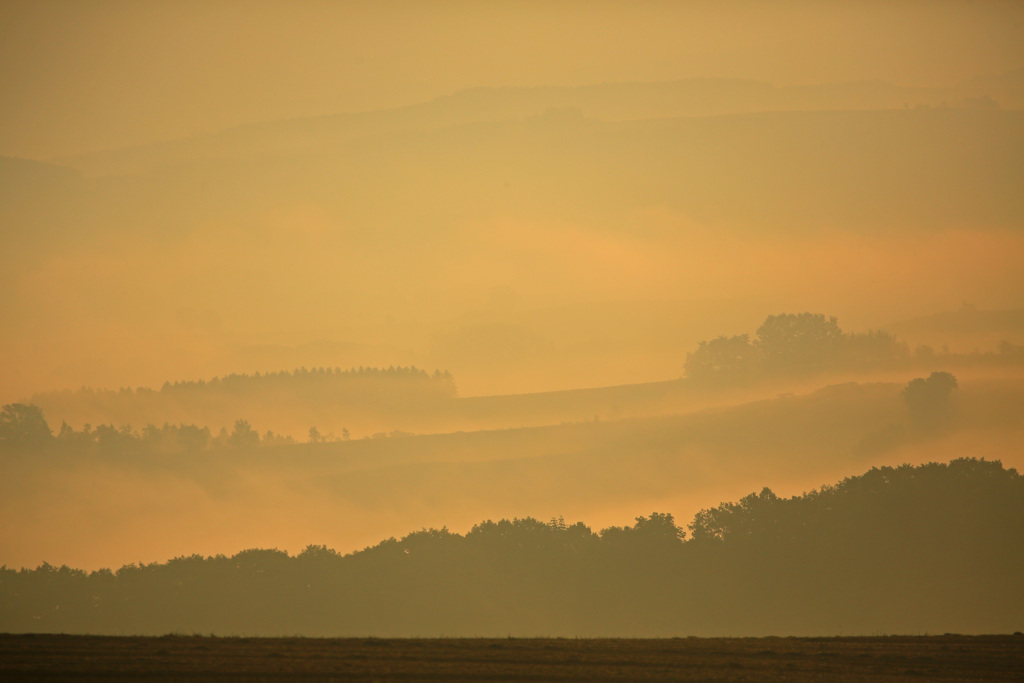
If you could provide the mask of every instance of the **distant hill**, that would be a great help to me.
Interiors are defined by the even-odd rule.
[[[887,324],[883,328],[913,343],[937,346],[948,344],[956,350],[966,351],[976,348],[983,350],[994,350],[1003,341],[1019,345],[1024,344],[1024,309],[1006,310],[984,310],[965,303],[959,310],[942,312]]]
[[[786,496],[876,465],[975,455],[1002,459],[1008,466],[1023,467],[1019,446],[1024,435],[1024,384],[1019,380],[971,380],[962,377],[952,399],[952,420],[941,429],[922,429],[913,423],[901,393],[907,382],[835,385],[809,394],[792,395],[682,414],[616,420],[607,415],[547,426],[411,436],[402,434],[339,442],[176,451],[122,449],[116,440],[84,450],[58,443],[54,450],[5,453],[0,459],[0,536],[7,538],[0,561],[11,566],[44,560],[96,567],[96,562],[150,561],[186,552],[220,553],[226,544],[275,545],[297,551],[305,544],[326,542],[348,551],[426,525],[463,529],[484,518],[564,515],[602,525],[619,524],[638,509],[669,509],[685,516],[768,483]],[[581,401],[624,401],[628,398],[671,401],[670,384],[587,394],[549,395],[533,406],[552,412]],[[499,416],[530,409],[531,398],[509,397],[509,404],[469,401],[462,410]],[[101,529],[106,542],[97,545],[91,530]],[[74,524],[53,526],[54,517],[73,519]],[[261,435],[269,425],[251,420]],[[142,537],[136,531],[142,525],[151,531]]]
[[[445,432],[528,427],[574,422],[672,415],[841,382],[907,377],[941,370],[968,374],[1013,373],[1024,365],[1024,347],[1007,344],[971,354],[924,348],[913,349],[887,331],[845,332],[835,318],[816,313],[768,315],[756,332],[732,337],[723,335],[682,348],[666,345],[657,352],[672,357],[686,373],[682,378],[575,389],[458,397],[455,378],[447,371],[430,374],[413,366],[381,368],[304,367],[289,371],[226,375],[206,380],[165,382],[161,388],[82,389],[42,392],[20,400],[40,407],[55,431],[63,422],[72,427],[110,425],[136,433],[148,426],[191,424],[217,432],[243,418],[260,429],[304,440],[309,428],[359,438],[390,433],[436,434]],[[638,306],[579,308],[568,315],[582,328],[576,331],[578,342],[559,364],[574,362],[587,368],[589,350],[618,352],[632,342],[656,352],[643,336],[657,338],[686,324],[686,316],[665,320]],[[567,313],[567,308],[524,314],[517,324],[486,323],[488,316],[468,317],[462,334],[442,342],[450,345],[464,363],[481,363],[475,355],[516,351],[516,334],[528,329],[525,321],[565,328],[558,315]],[[1022,322],[1012,311],[991,315],[969,310],[955,315],[960,326],[933,327],[929,332],[941,339],[963,339],[965,324],[980,334],[985,321]],[[587,337],[602,335],[611,317],[635,325],[617,339],[607,332],[597,344]],[[329,358],[340,349],[324,343],[322,353]],[[510,367],[497,370],[514,372],[516,356],[507,352]],[[525,357],[534,358],[529,340],[521,346]],[[668,302],[652,313],[668,312]]]
[[[30,402],[39,406],[56,422],[71,422],[74,426],[110,424],[119,426],[133,425],[138,429],[151,425],[186,423],[217,430],[230,427],[237,419],[246,419],[278,432],[284,432],[304,438],[309,428],[317,426],[340,432],[345,425],[356,428],[360,437],[376,430],[393,431],[404,423],[429,424],[432,418],[445,418],[456,395],[455,379],[447,372],[436,371],[432,374],[414,367],[305,368],[271,373],[235,374],[203,380],[166,383],[158,390],[146,388],[110,390],[83,388],[79,390],[43,393],[30,398]]]
[[[970,81],[951,88],[911,88],[880,81],[780,87],[752,80],[706,78],[644,83],[618,83],[571,87],[472,88],[423,103],[399,108],[252,124],[232,128],[214,134],[144,146],[103,151],[56,160],[92,175],[130,173],[206,159],[249,159],[314,152],[319,148],[404,132],[436,130],[473,123],[489,123],[538,117],[555,110],[577,110],[582,117],[607,121],[622,121],[679,117],[700,117],[774,111],[868,110],[925,107],[987,107],[1024,110],[1024,70]]]
[[[234,225],[263,226],[303,206],[315,206],[327,222],[344,227],[350,248],[371,248],[400,239],[420,256],[438,258],[456,245],[466,226],[494,220],[584,222],[593,230],[620,233],[636,221],[636,212],[656,207],[690,217],[699,224],[727,226],[757,233],[799,234],[828,225],[867,232],[974,225],[1016,227],[1024,214],[1024,170],[1018,152],[1024,145],[1024,112],[938,108],[903,111],[774,111],[706,117],[678,117],[610,122],[586,117],[551,116],[418,127],[341,138],[299,125],[310,144],[250,153],[231,151],[141,162],[135,168],[77,185],[33,182],[29,202],[10,194],[20,224],[46,225],[48,233],[60,239],[116,238],[180,240],[213,219],[222,230]],[[639,226],[642,238],[666,240],[655,225]],[[19,167],[16,173],[28,181],[30,171]],[[263,140],[258,130],[245,136]]]
[[[8,271],[0,275],[0,287],[11,270],[17,269],[67,245],[66,239],[76,243],[77,239],[70,227],[80,214],[85,198],[83,194],[87,185],[80,172],[69,167],[10,157],[0,156],[0,270]],[[63,243],[56,247],[55,240]]]
[[[5,200],[9,200],[14,196],[15,192],[33,184],[40,185],[57,185],[78,182],[82,176],[80,172],[71,168],[55,164],[0,155],[0,185]]]

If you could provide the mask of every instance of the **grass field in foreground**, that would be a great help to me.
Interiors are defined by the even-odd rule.
[[[585,680],[770,681],[1008,681],[1024,679],[1024,636],[910,636],[813,638],[535,639],[393,639],[227,638],[194,636],[122,637],[0,634],[0,681],[198,680],[241,681],[515,680],[520,681]]]

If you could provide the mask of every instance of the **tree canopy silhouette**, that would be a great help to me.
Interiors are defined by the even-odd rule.
[[[28,448],[41,446],[50,442],[53,438],[52,432],[44,417],[42,412],[36,405],[16,403],[4,405],[0,417],[0,440],[13,448]]]
[[[768,376],[800,376],[842,369],[873,369],[891,367],[907,361],[911,357],[907,345],[896,340],[887,332],[844,333],[835,318],[806,312],[798,314],[769,315],[758,328],[754,340],[746,334],[731,337],[721,336],[709,341],[700,342],[697,349],[687,355],[685,366],[687,378],[699,382],[723,384],[737,384]]]
[[[835,317],[826,318],[823,314],[802,313],[769,315],[757,330],[757,345],[762,355],[764,364],[770,369],[791,373],[810,373],[822,370],[834,364],[844,336]]]
[[[927,378],[918,378],[911,380],[902,392],[912,420],[919,425],[936,426],[951,417],[951,393],[958,388],[958,383],[954,375],[948,372],[934,372]]]

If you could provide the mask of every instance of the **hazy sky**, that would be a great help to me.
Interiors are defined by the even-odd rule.
[[[477,128],[461,125],[492,116],[465,97],[398,122],[417,134],[394,138],[386,117],[367,118],[369,129],[352,128],[343,149],[327,127],[293,125],[279,146],[270,129],[252,129],[248,138],[206,136],[193,147],[206,165],[186,166],[156,149],[138,152],[139,164],[76,189],[35,177],[24,163],[14,173],[28,184],[0,195],[0,291],[6,301],[0,349],[19,361],[0,368],[4,400],[69,386],[159,385],[165,380],[313,364],[416,364],[450,368],[468,394],[677,378],[686,351],[707,335],[748,332],[769,312],[824,310],[855,330],[956,307],[965,299],[991,309],[1021,304],[1019,212],[1011,188],[1019,172],[1012,112],[995,123],[916,122],[909,135],[896,119],[756,121],[661,128],[549,137],[536,122]],[[998,2],[347,2],[0,1],[0,154],[38,159],[219,131],[242,123],[416,104],[468,87],[572,85],[712,77],[755,79],[778,86],[880,79],[905,86],[940,87],[1024,67],[1024,3]],[[671,306],[651,311],[646,319],[528,311],[646,300],[727,301],[732,318]],[[670,90],[632,102],[635,119],[673,115]],[[872,88],[844,88],[847,99],[824,107],[903,108],[903,100],[871,105]],[[564,349],[559,374],[523,372],[541,349]],[[324,341],[349,345],[346,351],[257,353]],[[620,356],[619,369],[587,357],[584,348]],[[821,108],[793,95],[780,108]],[[613,109],[630,90],[604,96]],[[525,115],[497,108],[499,119]]]
[[[905,85],[939,86],[1020,67],[1024,59],[1024,4],[1010,1],[773,2],[749,1],[717,2],[619,1],[504,2],[434,1],[329,2],[148,0],[144,2],[116,1],[1,0],[0,19],[0,154],[40,158],[212,132],[240,123],[411,104],[467,87],[562,85],[704,77],[754,78],[781,85],[881,78]]]

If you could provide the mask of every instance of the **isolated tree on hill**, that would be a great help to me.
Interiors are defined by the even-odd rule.
[[[948,372],[934,372],[926,379],[920,377],[910,381],[902,392],[912,420],[919,424],[934,426],[950,418],[952,410],[951,401],[951,393],[959,387],[955,376]]]
[[[0,417],[0,441],[11,447],[29,447],[45,445],[54,439],[53,435],[40,408],[32,404],[15,403],[4,405]]]

